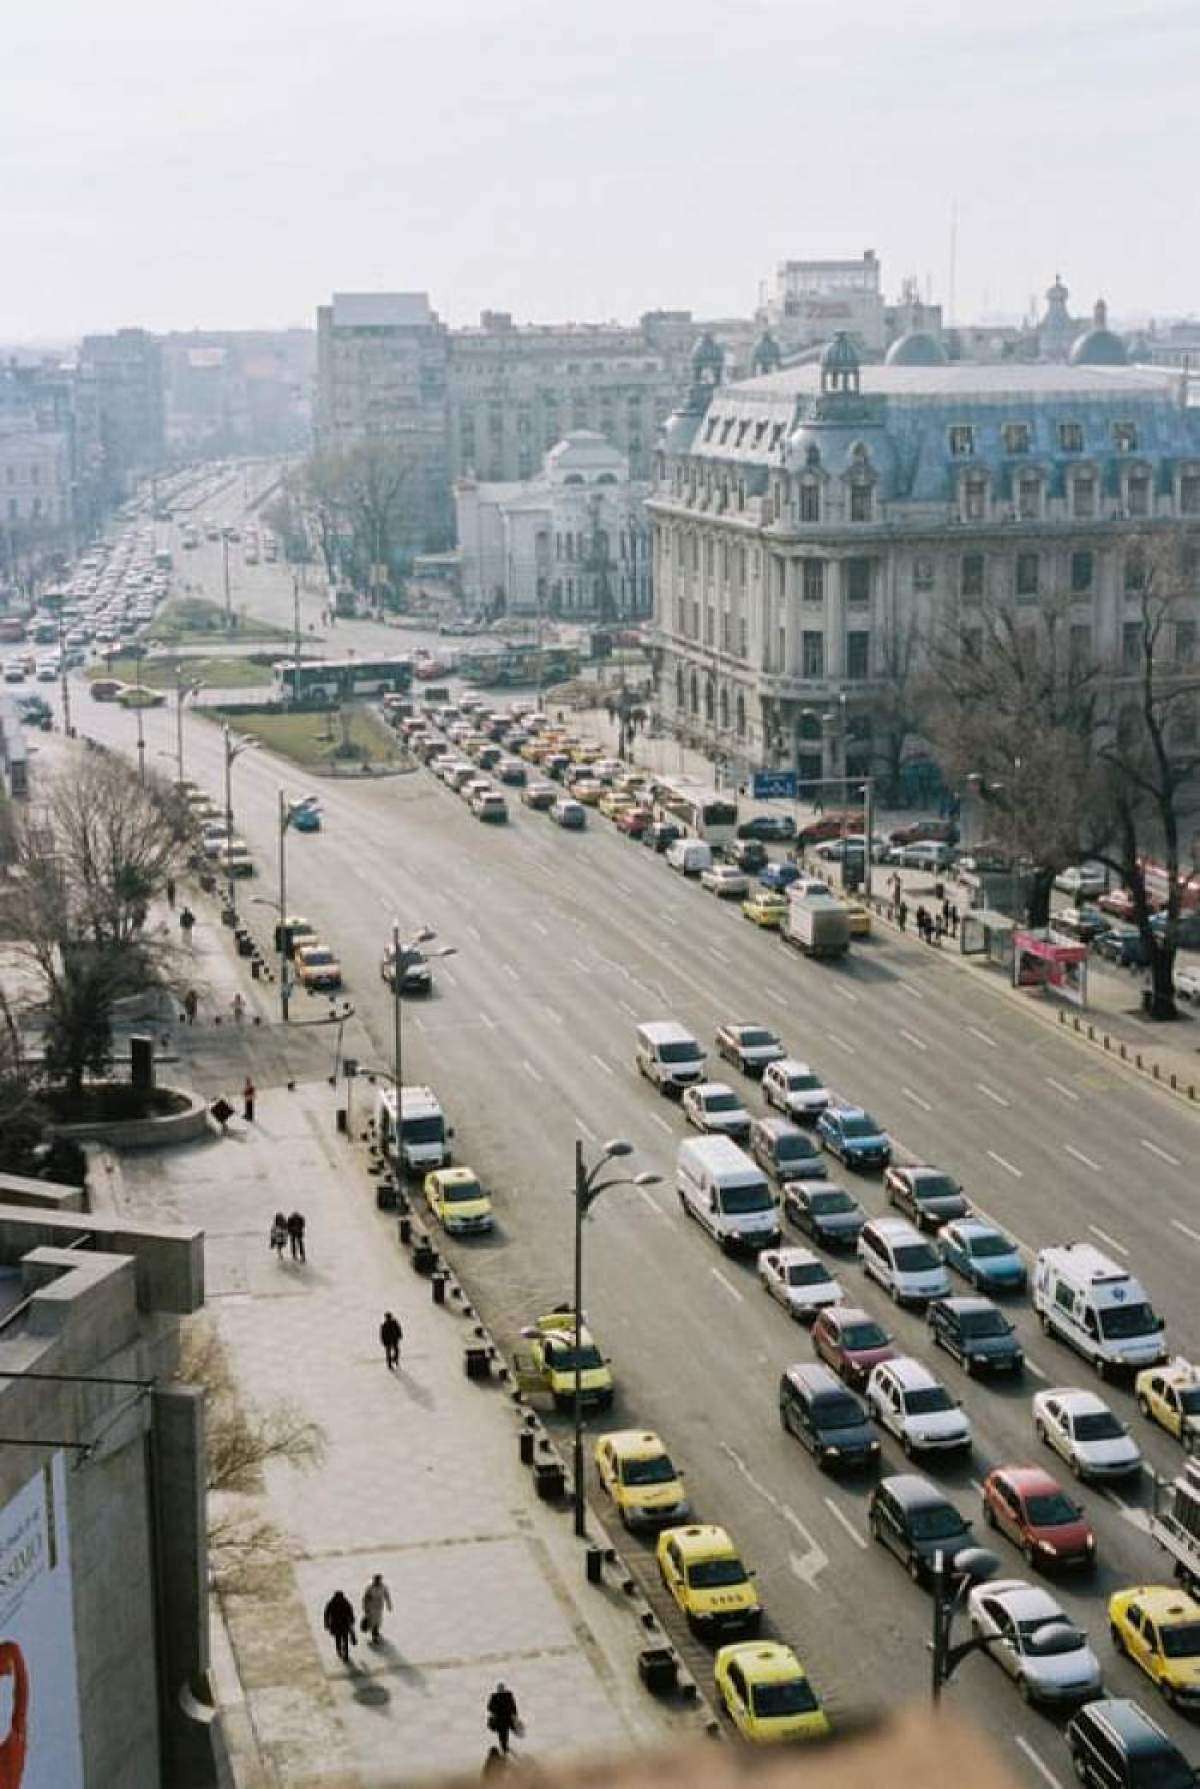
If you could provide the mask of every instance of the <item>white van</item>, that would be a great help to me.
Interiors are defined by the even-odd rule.
[[[1094,1365],[1102,1378],[1110,1367],[1144,1368],[1167,1360],[1163,1320],[1156,1315],[1142,1286],[1125,1269],[1088,1243],[1076,1243],[1039,1250],[1035,1264],[1032,1301],[1044,1331],[1056,1335]]]
[[[762,1170],[729,1137],[707,1136],[682,1141],[678,1149],[676,1187],[684,1213],[695,1218],[728,1253],[741,1249],[755,1251],[775,1246],[780,1238],[779,1212],[775,1197]]]
[[[403,1173],[418,1177],[434,1169],[446,1166],[451,1162],[450,1140],[454,1134],[431,1087],[405,1085],[401,1091],[401,1136],[397,1147],[395,1088],[390,1086],[379,1089],[376,1096],[375,1119],[381,1146],[389,1160],[398,1160]]]
[[[699,876],[702,872],[711,869],[714,861],[711,845],[703,841],[685,837],[677,840],[667,848],[666,859],[668,866],[687,877]]]
[[[641,1023],[635,1032],[635,1061],[638,1071],[666,1094],[680,1095],[685,1087],[703,1081],[705,1073],[706,1053],[687,1029],[673,1020]]]
[[[904,1219],[881,1217],[870,1220],[859,1233],[857,1254],[865,1273],[883,1287],[897,1304],[927,1304],[931,1299],[948,1296],[951,1288],[947,1270],[935,1246]]]

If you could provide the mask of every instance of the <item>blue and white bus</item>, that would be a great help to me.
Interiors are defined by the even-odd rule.
[[[706,841],[716,849],[722,849],[735,843],[738,823],[738,806],[734,798],[685,776],[656,778],[654,804],[657,817],[664,820],[672,820],[686,828],[689,833]]]
[[[366,656],[340,659],[277,661],[273,667],[272,689],[274,699],[286,706],[329,706],[339,702],[367,699],[391,693],[408,693],[412,679],[412,660],[407,657],[370,658]]]

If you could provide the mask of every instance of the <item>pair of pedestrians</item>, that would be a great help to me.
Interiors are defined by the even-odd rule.
[[[269,1238],[271,1247],[282,1263],[284,1247],[289,1245],[292,1260],[306,1261],[305,1244],[306,1221],[303,1214],[297,1210],[286,1216],[278,1210],[272,1221]]]
[[[358,1642],[354,1609],[346,1594],[338,1588],[327,1602],[323,1614],[323,1624],[333,1639],[338,1658],[347,1665],[350,1661],[350,1647]],[[392,1611],[393,1606],[389,1589],[381,1574],[376,1572],[362,1593],[360,1626],[373,1645],[381,1644],[384,1613]]]

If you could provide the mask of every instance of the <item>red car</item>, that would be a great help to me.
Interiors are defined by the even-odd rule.
[[[864,815],[861,809],[828,812],[807,822],[795,832],[795,845],[799,848],[842,837],[844,833],[855,832],[862,834],[864,825]]]
[[[631,837],[639,837],[654,818],[653,811],[645,807],[636,806],[619,810],[615,822],[616,827]]]
[[[862,1389],[875,1364],[897,1357],[889,1335],[865,1310],[837,1304],[820,1311],[812,1326],[811,1337],[813,1347],[818,1356],[852,1387]]]
[[[1101,911],[1126,922],[1132,922],[1134,910],[1133,897],[1126,888],[1118,888],[1100,895],[1095,904]]]
[[[983,1516],[988,1526],[1001,1530],[1024,1554],[1029,1564],[1042,1570],[1092,1566],[1096,1555],[1095,1535],[1082,1510],[1049,1473],[1034,1465],[1001,1466],[990,1473],[982,1487]]]
[[[893,830],[888,835],[888,844],[899,846],[927,841],[956,843],[959,830],[953,820],[941,819],[913,820]]]

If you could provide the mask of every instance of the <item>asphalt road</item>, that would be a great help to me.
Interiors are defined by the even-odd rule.
[[[772,1627],[799,1646],[832,1713],[926,1693],[929,1600],[867,1539],[865,1486],[826,1479],[778,1426],[775,1384],[788,1361],[812,1357],[807,1337],[761,1294],[751,1269],[727,1260],[680,1214],[671,1183],[683,1116],[633,1071],[633,1028],[640,1019],[676,1016],[706,1041],[726,1017],[767,1022],[843,1096],[866,1103],[907,1152],[955,1172],[973,1199],[1030,1247],[1089,1237],[1130,1262],[1167,1320],[1170,1345],[1194,1358],[1200,1347],[1195,1291],[1200,1264],[1195,1115],[1025,1016],[950,957],[889,936],[859,947],[844,967],[808,965],[593,814],[585,834],[566,834],[514,802],[508,828],[486,828],[427,771],[407,777],[323,784],[324,831],[289,841],[289,905],[308,914],[339,949],[351,994],[385,1066],[390,1060],[391,1013],[378,962],[394,914],[406,928],[429,922],[458,955],[439,969],[433,999],[405,1005],[405,1079],[431,1080],[457,1127],[456,1152],[493,1187],[501,1226],[492,1240],[447,1249],[489,1323],[510,1346],[522,1324],[570,1291],[572,1145],[628,1135],[661,1187],[608,1193],[589,1222],[586,1310],[619,1380],[613,1422],[658,1428],[687,1473],[696,1512],[729,1526],[758,1572]],[[1096,1385],[1090,1369],[1038,1331],[1026,1302],[1014,1312],[1032,1367],[1022,1387],[970,1384],[944,1355],[933,1362],[923,1323],[875,1294],[852,1261],[842,1268],[843,1285],[963,1396],[976,1436],[970,1465],[934,1475],[977,1517],[976,1485],[992,1464],[1036,1457],[1028,1400],[1041,1383]],[[1117,1586],[1164,1579],[1167,1563],[1145,1533],[1145,1497],[1086,1492],[1102,1560],[1091,1581],[1061,1586],[1063,1606],[1090,1631],[1112,1692],[1137,1696],[1195,1754],[1196,1737],[1108,1647],[1104,1601]],[[1067,1782],[1070,1763],[1054,1722],[1026,1709],[990,1660],[967,1659],[949,1694],[989,1731],[1027,1780]],[[257,853],[267,884],[242,885],[242,899],[273,890],[277,789],[299,781],[265,753],[248,754],[234,768],[236,826]],[[186,718],[187,772],[215,794],[221,789],[220,737],[200,716]],[[1111,1397],[1161,1474],[1178,1471],[1179,1452],[1115,1389]],[[80,719],[87,732],[131,745],[132,718],[95,704]],[[148,755],[174,746],[174,713],[147,712]],[[878,1181],[864,1176],[855,1189],[871,1211],[884,1208]],[[1027,1576],[1021,1556],[999,1540],[1003,1574]],[[904,1469],[899,1449],[886,1442],[885,1470]],[[698,1647],[676,1636],[702,1671]]]

